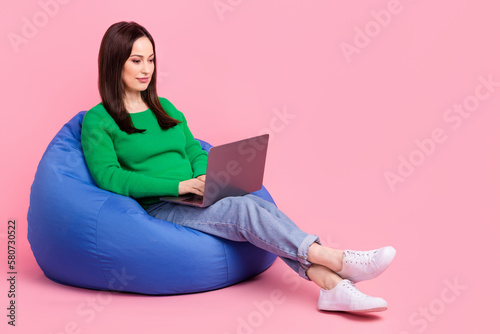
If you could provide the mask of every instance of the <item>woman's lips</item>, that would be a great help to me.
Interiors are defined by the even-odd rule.
[[[136,79],[143,83],[147,83],[149,81],[149,77],[145,78],[140,78]]]

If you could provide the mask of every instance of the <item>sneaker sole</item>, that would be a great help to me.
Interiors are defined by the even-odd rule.
[[[386,311],[387,309],[387,307],[381,307],[379,308],[375,308],[363,310],[347,311],[346,312],[360,313],[371,312],[379,312]]]
[[[344,312],[359,313],[378,312],[386,311],[387,309],[387,307],[377,307],[379,308],[375,308],[356,310],[351,310],[335,309],[317,308],[322,311],[335,312]]]

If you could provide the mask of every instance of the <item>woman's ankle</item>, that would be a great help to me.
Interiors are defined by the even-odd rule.
[[[335,272],[341,271],[342,267],[343,251],[341,250],[329,248],[313,242],[309,248],[308,257],[308,261],[312,263],[318,264],[326,267]]]
[[[325,290],[330,290],[336,287],[338,283],[342,282],[342,278],[337,275],[336,273],[325,267],[321,265],[313,264],[307,271],[307,275],[311,281],[312,281],[320,287]]]

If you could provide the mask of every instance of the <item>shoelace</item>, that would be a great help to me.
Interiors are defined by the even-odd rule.
[[[351,263],[355,262],[357,264],[361,264],[368,265],[372,260],[377,251],[356,251],[346,250],[344,251],[345,255],[345,261]]]
[[[345,287],[352,291],[355,295],[359,296],[363,296],[364,294],[359,291],[355,286],[354,283],[349,280],[343,280],[342,283]]]

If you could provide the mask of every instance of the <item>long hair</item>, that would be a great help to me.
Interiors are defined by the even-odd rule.
[[[156,55],[154,41],[152,37],[146,29],[140,25],[134,22],[118,22],[109,27],[102,39],[98,59],[99,77],[98,82],[99,90],[103,106],[114,120],[121,130],[129,134],[143,132],[146,130],[136,129],[132,123],[130,114],[126,110],[124,103],[125,86],[122,79],[122,71],[125,63],[131,54],[133,45],[136,40],[142,37],[147,37],[153,46],[153,51]],[[156,117],[159,124],[162,129],[168,129],[181,122],[167,115],[167,114],[160,104],[156,87],[157,77],[156,56],[154,58],[154,69],[149,86],[146,90],[141,92],[141,97]]]

